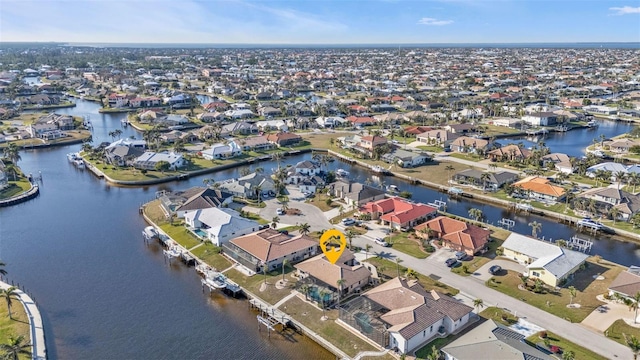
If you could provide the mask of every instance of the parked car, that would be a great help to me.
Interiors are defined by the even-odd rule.
[[[389,245],[384,239],[380,238],[375,238],[374,242],[384,247],[388,247]]]
[[[450,258],[445,261],[445,265],[448,267],[452,267],[459,261],[455,258]]]
[[[342,220],[343,225],[348,226],[354,225],[355,224],[355,220],[351,218],[346,218]]]
[[[501,272],[502,268],[499,266],[498,265],[494,265],[489,268],[489,273],[493,275],[495,275]]]
[[[283,209],[279,208],[276,211],[277,215],[285,215],[285,213]]]
[[[460,251],[455,253],[455,257],[456,259],[461,261],[466,259],[467,258],[467,254],[464,252]]]

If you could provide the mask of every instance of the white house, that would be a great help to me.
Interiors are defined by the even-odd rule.
[[[212,145],[211,148],[201,151],[201,155],[202,155],[204,159],[211,160],[217,159],[230,158],[238,156],[242,154],[242,151],[235,142],[229,142],[228,144],[224,144],[220,143]]]
[[[348,121],[343,118],[339,117],[319,117],[315,119],[315,121],[319,127],[328,128],[333,128],[337,126],[340,126]]]
[[[145,140],[139,140],[128,138],[123,138],[109,144],[105,149],[106,150],[113,148],[117,146],[125,146],[140,149],[145,149],[147,145]]]
[[[263,131],[269,131],[271,130],[285,132],[289,130],[288,126],[284,120],[267,120],[265,121],[259,121],[254,124],[259,128],[257,129],[259,129]]]
[[[552,112],[536,112],[530,113],[525,115],[521,117],[521,120],[533,126],[546,126],[555,124],[557,121],[558,115]]]
[[[161,161],[165,161],[169,163],[169,168],[172,170],[176,170],[184,166],[184,159],[181,154],[177,154],[172,152],[164,152],[158,153],[151,151],[147,151],[134,160],[134,167],[141,169],[154,170],[157,163]]]
[[[188,211],[184,215],[186,226],[191,230],[197,233],[203,232],[210,241],[216,246],[220,246],[234,238],[258,231],[260,226],[257,222],[241,217],[237,211],[227,208],[215,208],[210,208]]]
[[[255,115],[251,110],[247,109],[240,109],[236,110],[229,110],[225,112],[225,115],[230,118],[235,119],[240,119],[251,118],[255,117]]]
[[[607,171],[611,172],[611,180],[615,182],[615,174],[618,172],[622,172],[627,173],[627,167],[619,163],[611,162],[604,162],[606,163],[602,163],[589,167],[586,171],[586,175],[592,178],[595,178],[596,173],[598,170]]]

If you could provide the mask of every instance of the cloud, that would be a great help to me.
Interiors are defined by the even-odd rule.
[[[418,24],[424,25],[435,26],[439,26],[448,25],[454,22],[453,20],[440,20],[433,18],[424,17],[418,21]]]
[[[636,14],[640,14],[640,7],[623,6],[625,7],[612,7],[608,9],[615,12],[613,15],[617,15]]]

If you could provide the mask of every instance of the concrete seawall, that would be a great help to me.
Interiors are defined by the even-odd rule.
[[[27,191],[10,198],[0,201],[0,207],[6,207],[18,204],[27,201],[36,197],[39,195],[39,186],[32,184],[32,187]]]

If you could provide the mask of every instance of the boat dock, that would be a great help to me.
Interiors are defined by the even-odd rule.
[[[290,324],[291,320],[290,316],[274,307],[266,303],[259,299],[254,297],[255,298],[250,299],[249,302],[250,307],[259,310],[261,315],[260,316],[272,322],[278,323],[286,327]]]

